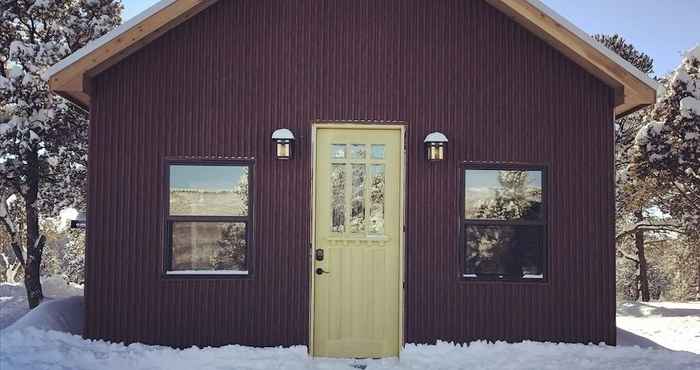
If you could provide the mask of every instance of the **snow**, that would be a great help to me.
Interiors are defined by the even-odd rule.
[[[626,303],[618,305],[618,321],[625,330],[620,330],[618,336],[619,346],[527,342],[508,344],[503,342],[489,343],[482,341],[464,345],[442,342],[432,345],[407,344],[401,353],[400,359],[330,359],[309,357],[305,346],[266,348],[256,348],[234,345],[219,347],[175,349],[170,347],[147,345],[138,343],[127,345],[96,340],[88,340],[62,331],[78,332],[76,324],[82,317],[81,296],[47,301],[0,333],[0,368],[22,370],[63,369],[148,370],[235,369],[344,369],[351,370],[362,364],[368,370],[443,369],[545,370],[549,369],[586,370],[595,369],[644,370],[648,369],[689,370],[700,370],[700,355],[688,352],[675,352],[665,348],[689,351],[697,350],[700,343],[700,303]],[[44,279],[45,290],[66,294],[76,292],[76,286],[65,287],[57,278]],[[20,284],[1,284],[0,288],[5,298],[17,298],[24,293]],[[5,300],[0,307],[5,316]],[[59,330],[42,330],[31,326]]]
[[[29,312],[29,308],[26,298],[26,291],[22,283],[0,283],[0,329],[4,329]],[[68,284],[61,276],[54,276],[50,277],[42,278],[42,286],[44,294],[46,298],[40,307],[49,304],[53,299],[57,299],[78,296],[83,296],[83,291],[82,286],[75,284]],[[53,305],[49,308],[58,309],[63,309],[60,304]],[[63,304],[74,304],[74,300]],[[26,315],[23,319],[30,320]],[[60,318],[55,319],[60,320]]]
[[[618,340],[620,345],[638,345],[643,347],[662,348],[680,351],[686,351],[700,354],[700,302],[686,303],[664,302],[650,302],[646,303],[636,302],[618,304],[617,312]],[[643,342],[632,342],[635,336]],[[626,337],[620,338],[621,330]]]
[[[74,296],[60,299],[49,300],[39,305],[36,309],[32,310],[4,329],[4,330],[9,331],[21,330],[30,327],[45,330],[51,330],[65,332],[72,334],[81,334],[83,330],[83,316],[84,312],[82,296]]]
[[[635,138],[635,143],[639,146],[644,146],[648,145],[650,140],[649,136],[658,136],[661,132],[663,130],[664,124],[663,122],[651,121],[644,126],[639,129]]]
[[[700,100],[693,98],[695,97],[688,96],[680,100],[680,109],[681,113],[686,117],[690,118],[693,114],[700,116]]]
[[[132,370],[149,369],[187,370],[204,368],[233,369],[353,369],[352,365],[366,365],[366,370],[395,369],[475,369],[522,370],[565,369],[569,370],[588,369],[681,369],[696,370],[700,365],[700,356],[688,353],[630,347],[622,348],[592,345],[525,342],[516,344],[476,342],[468,346],[439,342],[435,345],[420,345],[408,344],[402,352],[400,361],[396,359],[363,360],[347,359],[316,359],[308,356],[306,346],[297,346],[286,348],[255,348],[233,345],[217,348],[201,348],[193,347],[181,350],[168,347],[137,344],[126,345],[97,341],[85,340],[78,336],[57,332],[28,328],[23,330],[1,333],[4,337],[0,349],[0,361],[15,370],[68,369],[128,369]]]

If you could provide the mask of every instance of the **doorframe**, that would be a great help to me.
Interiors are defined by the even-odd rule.
[[[399,323],[398,327],[399,345],[398,352],[399,356],[404,345],[405,287],[405,268],[406,206],[406,157],[408,144],[406,138],[406,123],[401,121],[330,121],[318,120],[311,123],[311,194],[310,203],[311,211],[309,256],[309,275],[310,283],[309,306],[309,346],[308,351],[310,355],[314,357],[314,299],[315,295],[314,278],[314,250],[316,243],[315,237],[316,201],[316,185],[315,181],[316,161],[316,138],[318,129],[354,129],[369,130],[378,129],[399,131],[401,144],[400,167],[400,183],[399,210],[400,215],[399,225],[400,229],[399,252],[399,290]]]

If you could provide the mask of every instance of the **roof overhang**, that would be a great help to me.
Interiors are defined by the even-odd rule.
[[[132,18],[101,37],[92,41],[56,64],[47,69],[46,74],[52,91],[87,109],[90,101],[89,79],[105,70],[138,50],[169,30],[175,27],[200,12],[218,0],[161,0],[141,13]]]
[[[489,3],[544,40],[586,70],[615,90],[615,116],[620,117],[635,111],[656,101],[657,82],[605,47],[542,3],[537,0],[485,0]],[[55,92],[88,109],[90,100],[89,79],[100,73],[136,51],[169,30],[203,10],[218,0],[161,0],[153,6],[101,37],[88,44],[47,70],[50,88]]]
[[[595,40],[586,33],[568,21],[538,0],[485,0],[489,3],[538,36],[609,86],[615,90],[615,116],[618,118],[655,103],[658,86],[657,82],[615,53]]]

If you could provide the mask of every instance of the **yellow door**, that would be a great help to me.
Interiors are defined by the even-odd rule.
[[[316,136],[314,250],[312,275],[314,280],[313,355],[325,357],[356,357],[360,358],[397,356],[399,349],[400,301],[401,177],[402,134],[400,129],[331,128],[318,127]]]

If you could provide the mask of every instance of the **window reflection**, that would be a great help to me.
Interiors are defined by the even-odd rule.
[[[540,171],[487,170],[465,170],[465,219],[493,219],[506,220],[515,219],[538,220],[542,219],[542,179]]]
[[[521,277],[528,276],[532,277],[541,276],[543,272],[544,226],[487,226],[469,225],[465,227],[466,235],[466,251],[465,274],[498,275],[512,277]]]
[[[170,195],[169,199],[170,215],[182,216],[186,215],[191,216],[201,215],[212,216],[246,216],[248,212],[248,166],[182,165],[170,165],[169,189]]]
[[[353,144],[351,145],[350,146],[350,159],[357,160],[361,159],[365,159],[366,155],[366,145],[364,144]]]
[[[364,164],[352,165],[352,188],[351,209],[350,228],[350,232],[354,233],[363,232],[365,231],[365,201],[364,197],[365,177],[366,168]]]
[[[171,271],[247,271],[247,261],[246,224],[241,222],[173,222],[172,227],[172,264]]]
[[[378,165],[370,165],[370,183],[369,196],[370,200],[369,219],[369,234],[384,234],[384,207],[385,185],[385,168],[383,164]]]
[[[371,155],[372,159],[384,159],[385,153],[385,145],[383,144],[373,144],[371,147]]]
[[[332,144],[331,147],[331,158],[334,159],[345,159],[346,157],[346,145],[344,144]]]
[[[334,232],[345,232],[345,174],[344,165],[332,165],[331,168],[330,178],[331,182],[331,220],[332,218],[331,229]]]

